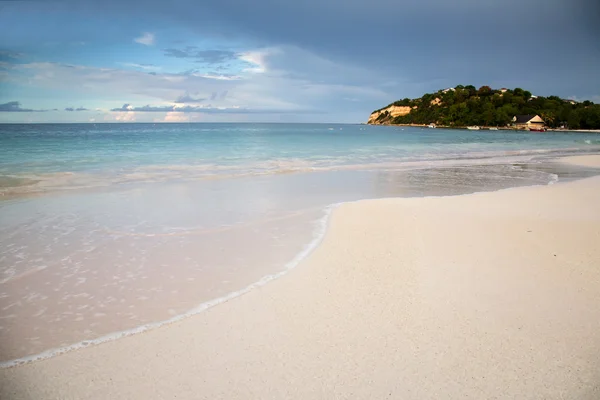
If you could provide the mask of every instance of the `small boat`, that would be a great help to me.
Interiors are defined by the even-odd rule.
[[[546,132],[546,129],[544,128],[529,128],[529,131],[534,132]]]
[[[478,126],[468,126],[467,129],[470,130],[480,130],[480,127]]]
[[[433,123],[432,123],[428,125],[428,128],[436,128],[436,125]]]
[[[497,131],[499,129],[496,127],[490,127],[489,130]]]

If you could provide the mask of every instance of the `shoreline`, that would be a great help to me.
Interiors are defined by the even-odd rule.
[[[389,229],[393,229],[394,234],[403,237],[410,243],[417,238],[412,237],[408,233],[416,229],[423,234],[420,219],[415,220],[409,217],[422,207],[429,207],[428,204],[439,203],[439,207],[447,207],[450,203],[480,203],[482,198],[491,200],[499,212],[514,212],[493,198],[509,199],[515,196],[523,197],[525,193],[532,196],[540,196],[543,191],[549,191],[561,194],[561,196],[569,196],[570,189],[586,190],[588,194],[597,194],[597,188],[600,185],[600,178],[597,177],[552,186],[529,186],[529,187],[503,189],[495,192],[480,192],[475,194],[451,196],[450,197],[422,197],[425,198],[362,200],[357,202],[342,203],[341,205],[330,206],[333,211],[327,218],[331,220],[319,243],[316,243],[312,249],[309,250],[303,259],[297,261],[302,267],[293,269],[294,274],[285,274],[271,284],[253,288],[256,290],[249,290],[245,295],[228,299],[220,303],[220,307],[211,308],[193,317],[156,329],[145,332],[143,335],[139,334],[104,343],[96,346],[88,346],[79,350],[61,354],[61,356],[0,370],[0,376],[5,382],[14,382],[12,378],[17,379],[17,382],[27,382],[35,386],[30,389],[32,393],[54,393],[58,398],[73,394],[64,390],[74,389],[74,393],[78,391],[81,396],[83,393],[90,393],[81,391],[85,389],[86,384],[91,384],[91,374],[99,373],[99,379],[93,381],[94,392],[100,398],[111,394],[105,390],[114,390],[100,386],[109,377],[119,384],[120,391],[111,393],[123,395],[125,393],[139,393],[130,390],[142,390],[145,382],[150,383],[137,373],[148,374],[157,379],[172,378],[173,384],[179,380],[173,376],[166,376],[170,373],[162,362],[158,365],[152,360],[154,349],[172,361],[166,363],[168,365],[179,358],[172,358],[175,353],[183,357],[183,363],[188,366],[185,369],[187,372],[182,374],[190,379],[193,373],[197,376],[201,371],[211,376],[211,373],[204,369],[203,365],[197,363],[193,358],[184,356],[190,350],[193,354],[194,349],[201,352],[199,354],[221,354],[219,357],[226,357],[234,366],[246,357],[263,359],[261,355],[251,351],[252,347],[242,350],[239,360],[236,352],[224,345],[221,334],[221,325],[214,321],[221,321],[225,326],[237,327],[244,332],[233,335],[245,343],[249,343],[248,340],[256,342],[261,349],[271,353],[267,344],[262,342],[262,338],[274,335],[278,337],[278,341],[282,340],[275,331],[266,330],[261,323],[250,323],[258,318],[265,318],[272,328],[272,324],[278,322],[270,318],[272,317],[267,310],[272,310],[273,306],[285,314],[275,313],[283,318],[290,307],[298,313],[303,311],[295,305],[310,302],[309,295],[302,291],[307,290],[319,300],[312,309],[314,313],[297,315],[298,322],[290,316],[284,319],[307,335],[305,323],[322,331],[325,316],[334,317],[344,310],[347,312],[351,309],[345,304],[349,302],[354,305],[355,312],[357,312],[365,318],[373,322],[372,328],[387,330],[389,322],[385,322],[389,315],[382,321],[369,313],[364,315],[361,310],[361,303],[356,303],[362,297],[341,298],[326,296],[323,290],[335,291],[337,289],[337,281],[344,278],[348,272],[338,269],[334,271],[332,269],[325,280],[332,279],[336,283],[323,286],[323,281],[317,289],[305,285],[314,283],[315,278],[317,281],[322,281],[321,274],[330,269],[327,267],[331,263],[336,264],[338,259],[329,257],[333,256],[332,252],[339,252],[342,248],[350,251],[356,255],[362,254],[363,251],[370,253],[371,251],[377,251],[372,256],[379,257],[391,251],[399,257],[403,262],[410,264],[426,253],[413,254],[413,258],[406,258],[407,255],[388,247],[385,243],[378,243],[378,241],[386,241],[385,239],[390,234]],[[382,227],[380,232],[374,231],[371,228],[364,231],[364,234],[340,229],[340,225],[346,218],[361,220],[360,224],[368,224],[368,219],[374,215],[378,215],[381,223],[387,219],[386,212],[380,210],[380,207],[386,208],[387,212],[400,212],[396,209],[399,207],[406,209],[398,215],[404,215],[409,218],[405,221],[409,225],[405,227],[401,224],[395,227],[387,224],[384,230]],[[351,264],[358,264],[352,268],[352,273],[357,275],[352,279],[358,279],[350,287],[362,292],[363,280],[371,281],[370,269],[363,270],[368,265],[360,262],[362,256],[365,261],[370,257],[364,258],[364,255],[359,257],[359,261],[352,261]],[[217,383],[211,384],[214,399],[218,393],[230,393],[229,398],[235,398],[234,393],[227,389],[227,385],[222,381],[231,382],[231,379],[242,378],[241,370],[236,373],[231,371],[220,378],[215,377]],[[159,386],[161,389],[156,392],[148,392],[148,397],[153,395],[160,397],[161,392],[163,396],[172,392],[165,392],[165,390],[172,390],[173,393],[185,394],[185,389],[193,387],[194,385],[186,385],[178,387],[169,384],[169,382],[152,381],[150,386]],[[382,299],[378,298],[382,285],[386,286],[386,280],[382,281],[378,279],[370,285],[365,283],[370,290],[376,290],[368,296],[365,292],[365,301],[375,302],[380,307],[386,303],[381,303]],[[363,237],[370,242],[370,246],[362,245],[352,239],[348,244],[352,243],[360,248],[355,250],[353,247],[346,248],[346,244],[340,243],[340,236]],[[18,393],[23,394],[17,384],[11,383],[10,386],[4,386],[0,388],[0,393],[6,393],[8,398],[10,394],[18,397]],[[322,310],[316,304],[321,304],[320,302],[337,304],[336,307],[341,307],[335,314]],[[290,356],[299,349],[287,345],[278,347],[282,351],[289,352]],[[581,210],[561,210],[565,216],[576,211],[576,215],[583,215]],[[390,362],[389,356],[381,355],[380,361],[385,364]],[[264,388],[253,386],[249,383],[254,390],[265,395]],[[429,217],[426,224],[435,224],[430,226],[439,228],[436,222]],[[206,342],[196,340],[193,335],[201,335],[204,339],[211,339]],[[166,350],[162,346],[158,348],[150,346],[152,343],[161,343],[166,346]],[[548,233],[550,239],[552,235],[558,234],[553,225],[548,226],[554,230]],[[355,356],[364,360],[366,353],[359,351]],[[483,209],[469,212],[481,217]],[[345,371],[344,364],[337,364],[337,361],[329,359],[334,362],[335,365]],[[583,160],[567,160],[567,162],[580,164]],[[578,199],[583,205],[590,201],[582,198]],[[298,365],[292,360],[298,360],[296,356],[290,359],[291,365]],[[250,313],[240,313],[239,307],[242,307]],[[230,333],[225,335],[226,339],[234,332],[228,329],[225,331]],[[377,335],[377,331],[367,330],[370,335]],[[452,228],[445,223],[443,230],[446,231]],[[447,246],[437,241],[433,242],[447,249]],[[359,210],[368,211],[361,218]],[[414,364],[410,367],[418,371],[420,367]],[[64,379],[70,379],[71,376],[76,378],[74,383]],[[248,334],[251,339],[243,338],[240,335]],[[599,163],[600,157],[596,156],[594,163]],[[589,185],[596,185],[594,190],[590,191]],[[423,243],[414,242],[418,249]],[[303,337],[298,337],[299,340],[305,341],[309,339]],[[405,248],[406,251],[413,252],[412,247]],[[216,345],[216,350],[205,346]],[[205,393],[199,386],[195,390],[200,390],[199,393]],[[537,257],[540,255],[530,254],[527,257]],[[339,331],[335,324],[331,326],[336,331]],[[146,362],[153,367],[149,369],[145,365]],[[214,363],[215,371],[221,370]],[[522,224],[521,217],[515,223]],[[365,352],[370,347],[366,342]],[[251,373],[254,376],[257,364]],[[516,245],[515,238],[509,238]],[[529,240],[525,233],[522,238]],[[315,318],[322,322],[310,321]],[[281,305],[278,304],[280,299],[284,300]],[[318,341],[316,336],[308,335]],[[376,265],[384,266],[380,261]],[[239,349],[234,343],[228,343]],[[334,357],[326,351],[328,357]],[[307,341],[304,345],[311,347]],[[467,220],[467,224],[471,224],[471,220]],[[135,379],[127,382],[127,378]],[[139,382],[131,386],[131,382]],[[349,210],[355,210],[349,215]],[[586,244],[591,239],[588,236]],[[450,300],[454,294],[450,293]],[[435,275],[431,275],[430,278],[435,278]],[[51,375],[54,379],[48,380]],[[568,191],[565,186],[570,186]],[[315,262],[321,267],[316,267]],[[556,201],[548,198],[548,201]],[[550,257],[547,261],[553,261]],[[333,319],[339,320],[339,316]],[[199,358],[205,361],[207,358]],[[296,324],[302,322],[301,326]],[[294,301],[288,298],[291,296]],[[510,245],[507,241],[505,245]],[[594,296],[598,295],[590,292]],[[306,360],[310,364],[310,359]],[[538,245],[544,242],[538,242]],[[298,282],[295,280],[302,279]],[[586,289],[588,292],[591,288]],[[335,338],[331,337],[328,340]]]
[[[14,368],[52,359],[59,356],[91,347],[156,330],[191,318],[219,305],[244,295],[286,275],[294,269],[316,249],[321,243],[326,234],[328,222],[333,211],[340,206],[354,201],[331,204],[323,209],[324,214],[317,222],[317,226],[313,233],[313,237],[296,256],[286,263],[282,271],[263,276],[257,281],[251,283],[240,289],[201,303],[189,310],[168,319],[149,323],[123,330],[109,333],[96,338],[83,340],[64,346],[49,349],[42,352],[6,361],[0,361],[0,370]]]
[[[68,174],[78,179],[86,178],[91,179],[89,183],[84,184],[77,182],[70,184],[54,185],[51,183],[52,175],[42,186],[37,183],[29,185],[0,187],[0,202],[39,197],[72,193],[99,192],[142,185],[183,183],[206,182],[215,180],[236,179],[254,177],[270,177],[291,174],[313,173],[317,172],[330,173],[345,171],[364,171],[377,168],[420,169],[429,167],[434,168],[441,168],[452,163],[464,163],[471,162],[474,166],[479,160],[482,164],[496,158],[501,163],[501,158],[512,157],[523,159],[509,162],[528,162],[527,157],[544,156],[551,156],[557,159],[575,154],[587,155],[594,154],[600,150],[600,146],[596,145],[590,149],[582,147],[548,148],[538,148],[523,150],[501,150],[473,152],[465,153],[461,158],[454,155],[441,154],[438,158],[428,159],[407,159],[378,161],[359,164],[343,164],[323,166],[319,165],[297,167],[287,167],[280,170],[270,170],[258,171],[253,173],[241,172],[243,166],[232,167],[233,172],[226,174],[218,173],[184,177],[173,175],[162,181],[143,180],[111,181],[109,175],[96,177],[85,172],[74,172],[64,171],[58,174],[63,175]],[[383,125],[387,126],[401,126],[399,125]]]
[[[42,352],[6,361],[0,361],[0,369],[7,369],[26,365],[49,359],[90,347],[144,333],[186,320],[214,307],[244,295],[286,275],[300,264],[314,252],[320,245],[327,233],[329,221],[333,212],[341,206],[357,203],[391,199],[400,200],[409,198],[396,197],[392,198],[377,198],[339,202],[330,204],[322,208],[323,216],[319,218],[311,241],[304,245],[302,250],[286,263],[281,271],[263,276],[262,278],[239,289],[201,303],[186,312],[176,315],[169,319],[152,322],[123,330],[108,333],[96,338],[83,340],[67,345],[42,351]],[[553,161],[582,167],[600,168],[600,155],[578,155],[557,158]],[[427,196],[415,197],[419,199],[439,199],[469,196],[487,193],[495,193],[526,188],[554,185],[558,181],[551,181],[546,184],[523,186],[519,186],[454,195]]]
[[[447,398],[493,397],[500,386],[505,397],[534,398],[591,398],[599,393],[595,373],[598,367],[600,312],[591,300],[600,300],[600,294],[594,283],[600,276],[591,263],[600,253],[593,245],[599,215],[594,205],[599,195],[600,177],[572,182],[450,197],[370,200],[344,204],[334,210],[324,241],[291,274],[186,320],[137,335],[64,354],[54,358],[2,370],[0,393],[8,398],[75,397],[98,398],[118,397],[253,398],[278,397],[297,398],[372,397],[433,398],[444,392]],[[458,235],[450,236],[459,220],[462,224]],[[555,205],[570,204],[557,215]],[[426,249],[436,245],[434,254]],[[440,223],[443,214],[450,220]]]
[[[546,132],[573,133],[600,133],[600,130],[588,129],[573,129],[547,128]],[[509,127],[481,126],[479,130],[487,131],[488,130],[524,132],[531,132],[526,129],[517,129]],[[429,128],[429,124],[377,124],[363,123],[363,125],[378,126],[392,126],[412,127]],[[436,129],[468,130],[468,126],[456,126],[436,125]],[[489,129],[494,128],[496,129]]]

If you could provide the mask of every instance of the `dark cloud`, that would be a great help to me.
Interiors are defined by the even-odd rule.
[[[65,108],[65,111],[88,111],[88,109],[86,108],[81,107],[77,108],[67,107],[69,108]]]
[[[398,2],[393,0],[310,0],[299,2],[275,2],[271,0],[256,0],[250,8],[241,0],[206,1],[201,3],[185,0],[177,2],[177,8],[160,1],[144,7],[146,12],[166,15],[204,35],[229,34],[263,46],[294,45],[338,62],[367,68],[374,75],[411,82],[416,96],[425,90],[470,83],[475,85],[490,84],[494,86],[523,86],[542,94],[553,93],[559,94],[600,92],[596,69],[600,62],[600,25],[593,20],[598,17],[599,2],[590,0],[508,0],[504,1],[432,0]],[[173,51],[172,56],[192,57],[196,49]],[[223,61],[223,57],[212,55],[209,59]]]
[[[171,106],[155,106],[147,105],[139,107],[134,107],[126,103],[121,107],[109,110],[115,112],[170,112],[193,113],[220,114],[321,114],[325,112],[318,110],[288,110],[266,109],[233,108],[219,108],[208,106],[185,106],[181,107]]]
[[[199,103],[203,102],[207,99],[205,98],[195,98],[191,97],[189,93],[185,93],[185,94],[178,97],[175,101],[175,103]]]
[[[21,108],[21,103],[18,101],[12,101],[2,104],[0,104],[0,112],[39,112],[48,111],[46,110],[38,110]]]
[[[281,54],[264,56],[266,72],[252,75],[253,85],[247,87],[258,97],[269,89],[281,103],[308,104],[333,112],[350,109],[342,101],[331,101],[332,87],[372,89],[382,94],[368,98],[367,90],[353,91],[345,96],[362,100],[351,111],[363,115],[398,98],[419,96],[423,93],[459,84],[488,85],[495,87],[523,87],[538,95],[576,96],[582,98],[600,94],[600,82],[597,71],[600,60],[600,26],[597,22],[600,9],[600,2],[589,0],[506,0],[502,1],[458,0],[450,2],[446,0],[397,1],[390,0],[307,0],[299,2],[253,1],[251,7],[241,0],[175,0],[168,2],[134,0],[128,1],[106,0],[102,2],[64,0],[58,3],[35,3],[36,8],[52,11],[56,8],[67,10],[76,9],[80,20],[85,21],[87,17],[113,19],[116,14],[124,21],[132,19],[169,24],[189,33],[190,43],[195,38],[240,44],[239,50],[284,49]],[[233,62],[237,54],[226,50],[206,50],[183,44],[170,44],[163,52],[168,56],[203,63],[216,72]],[[186,90],[201,90],[204,94],[221,89],[209,88],[190,87],[187,80],[166,96],[169,100]],[[266,81],[273,70],[295,83],[270,87]],[[295,98],[293,89],[309,87],[304,97]],[[72,37],[78,31],[65,25],[65,36]],[[207,96],[214,105],[219,95]],[[20,7],[27,12],[28,4]],[[321,91],[315,84],[324,85]]]
[[[194,46],[189,46],[183,49],[169,48],[164,50],[164,54],[167,56],[179,58],[185,58],[194,59],[194,62],[208,64],[218,64],[236,59],[236,53],[224,50],[199,50]]]
[[[24,54],[12,51],[4,50],[0,50],[0,62],[11,62],[22,57],[23,55]]]

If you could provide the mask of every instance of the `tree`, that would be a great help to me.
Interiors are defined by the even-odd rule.
[[[492,103],[488,102],[483,105],[482,118],[484,125],[488,125],[486,126],[492,125],[495,120],[495,108]]]
[[[488,86],[481,86],[478,90],[477,92],[479,96],[488,96],[492,94],[492,89]]]
[[[577,116],[573,114],[573,115],[569,117],[568,121],[567,121],[569,129],[579,129],[580,127],[579,117],[578,119]]]
[[[395,105],[412,107],[412,111],[406,115],[392,118],[390,114],[385,112],[378,117],[378,123],[417,123],[424,124],[435,122],[453,126],[476,125],[494,125],[503,126],[509,124],[513,117],[520,114],[536,114],[541,116],[548,126],[554,127],[566,124],[572,129],[600,129],[600,106],[588,100],[573,104],[556,96],[531,98],[530,92],[519,88],[501,93],[496,92],[488,86],[482,86],[477,90],[471,85],[464,87],[458,85],[455,91],[428,93],[419,98],[413,100],[406,98],[393,103]],[[432,106],[430,102],[435,98],[443,100],[441,105]]]
[[[455,100],[455,91],[450,90],[445,93],[442,94],[442,100],[443,104],[450,106],[454,104]]]
[[[499,126],[504,126],[506,125],[510,122],[511,118],[503,108],[498,108],[500,109],[496,109],[495,114],[494,125]]]
[[[540,113],[540,117],[544,120],[545,124],[551,127],[555,127],[557,126],[556,119],[557,121],[556,115],[552,112],[545,111]]]
[[[491,98],[491,100],[494,106],[496,107],[500,107],[503,103],[503,97],[501,94],[497,93],[495,93]]]
[[[468,92],[469,94],[469,96],[473,96],[477,93],[477,89],[472,85],[469,85],[465,86],[465,88]]]
[[[519,106],[523,106],[525,103],[525,101],[523,97],[514,95],[512,99],[512,104]]]
[[[467,105],[464,103],[459,103],[451,106],[449,111],[450,123],[452,125],[464,125],[468,111]]]

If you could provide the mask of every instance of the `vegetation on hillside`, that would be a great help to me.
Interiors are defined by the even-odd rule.
[[[467,86],[460,85],[453,89],[448,89],[426,94],[420,98],[399,100],[389,105],[406,106],[413,108],[409,114],[392,118],[386,111],[377,118],[377,123],[406,124],[425,124],[434,123],[447,126],[467,126],[471,125],[492,126],[505,126],[510,124],[513,117],[517,115],[536,114],[543,118],[547,126],[554,128],[564,126],[570,129],[600,129],[600,104],[595,104],[589,101],[577,102],[562,99],[556,96],[543,97],[539,96],[532,96],[531,92],[518,88],[511,90],[495,90],[486,85],[478,89],[471,85]]]

